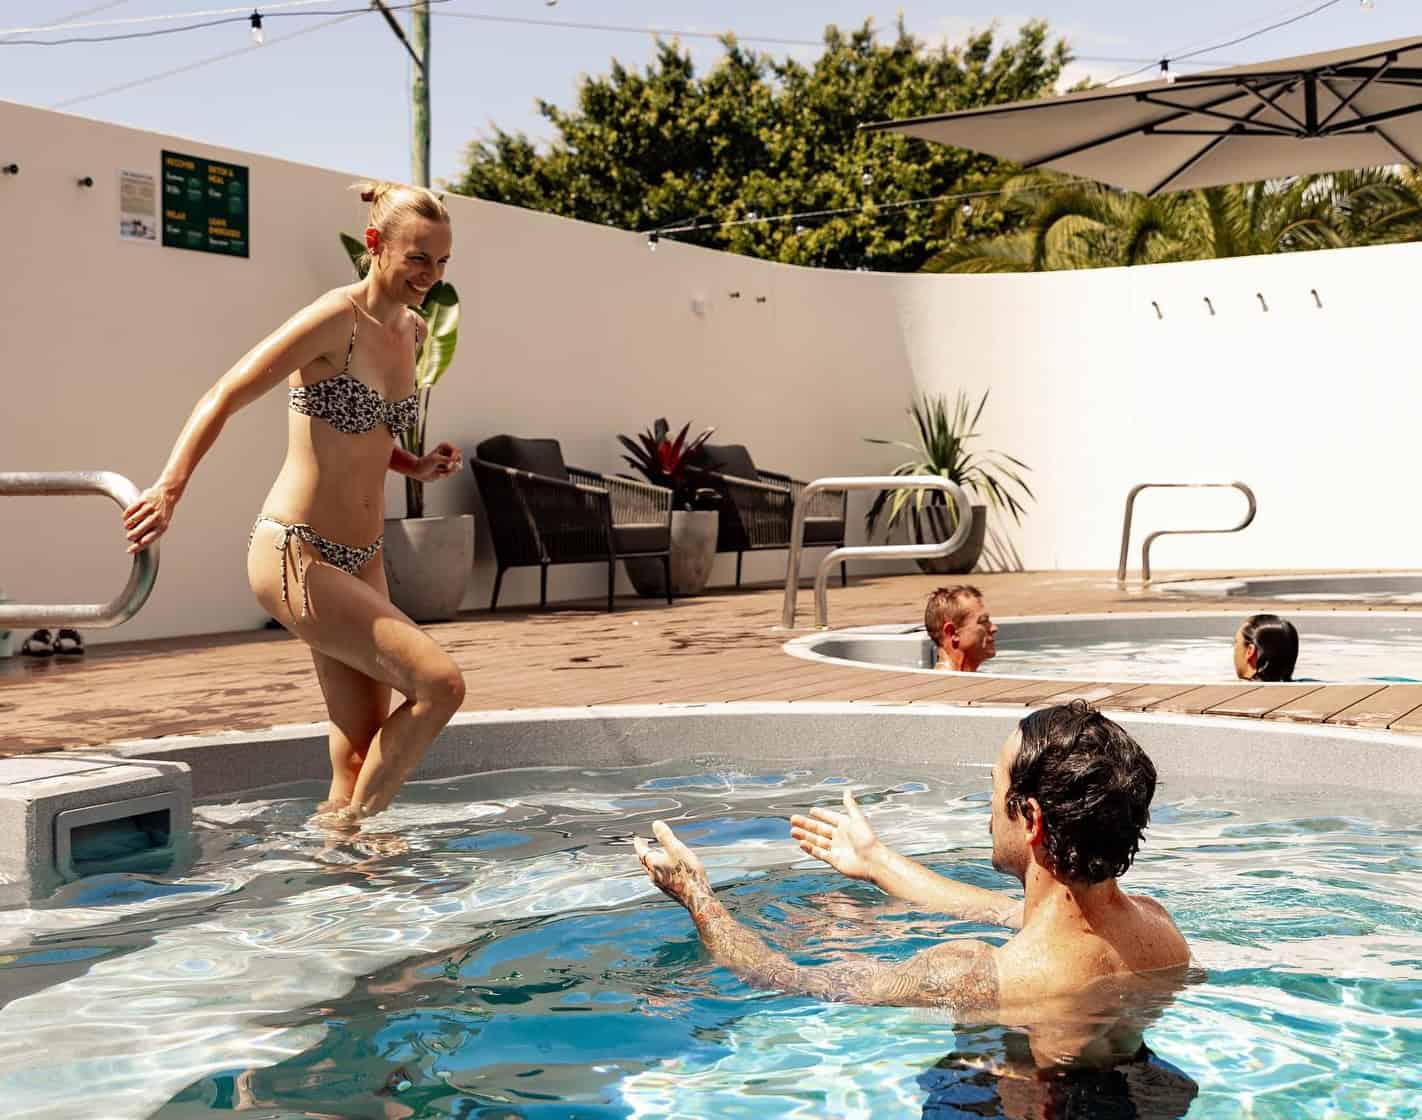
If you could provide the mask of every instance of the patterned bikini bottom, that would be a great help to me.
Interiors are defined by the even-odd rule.
[[[352,575],[357,575],[383,548],[383,535],[367,546],[355,547],[325,538],[306,523],[289,523],[267,516],[260,516],[254,524],[249,537],[249,548],[257,527],[265,522],[278,526],[283,530],[274,548],[282,555],[282,603],[289,605],[286,555],[293,535],[299,541],[315,548],[325,562]],[[298,543],[295,559],[296,578],[303,591],[302,618],[309,614],[309,590],[303,575],[301,550]]]

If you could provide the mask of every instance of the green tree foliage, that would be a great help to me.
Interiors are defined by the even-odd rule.
[[[1413,171],[1385,168],[1301,177],[1282,181],[1224,186],[1149,198],[1047,173],[1009,174],[1000,182],[1001,194],[974,204],[975,214],[949,216],[950,245],[925,266],[926,271],[968,273],[1015,272],[1133,265],[1378,244],[1422,237],[1422,182]],[[983,236],[969,226],[979,229],[997,223],[1004,231]]]
[[[673,43],[659,42],[655,60],[640,73],[614,61],[609,75],[585,79],[572,110],[539,101],[539,110],[558,134],[544,151],[526,136],[499,131],[469,146],[465,173],[448,185],[460,193],[635,231],[700,222],[700,228],[675,234],[676,239],[799,265],[913,271],[946,246],[947,222],[935,206],[893,206],[971,187],[1001,167],[993,158],[893,135],[859,133],[858,125],[878,120],[925,115],[1041,96],[1051,91],[1069,57],[1063,42],[1050,43],[1045,23],[1027,24],[1014,41],[996,44],[992,30],[976,34],[960,46],[928,48],[899,23],[894,41],[881,43],[868,23],[851,33],[827,27],[823,52],[809,65],[748,50],[727,36],[720,61],[704,75],[697,75],[690,56]],[[853,212],[797,221],[754,222],[753,217],[830,209]]]

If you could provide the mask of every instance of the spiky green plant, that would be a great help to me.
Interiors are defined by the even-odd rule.
[[[915,396],[908,410],[917,435],[917,443],[867,437],[869,443],[900,447],[915,455],[889,472],[896,476],[937,475],[959,484],[995,510],[1009,514],[1018,525],[1025,510],[1024,500],[1035,497],[1019,472],[1032,469],[1017,458],[997,451],[975,452],[970,445],[978,436],[977,427],[990,393],[986,390],[974,409],[966,392],[959,390],[951,406],[945,395]],[[947,506],[950,525],[956,528],[957,509],[943,492],[912,489],[887,489],[877,494],[866,515],[865,526],[871,536],[881,525],[888,534],[908,515],[917,540],[925,539],[921,518],[926,506]]]
[[[416,423],[398,435],[401,446],[416,457],[424,456],[431,390],[452,363],[457,346],[460,312],[459,297],[453,285],[440,280],[432,286],[417,312],[426,320],[425,340],[416,357],[416,388],[418,395],[418,413]],[[365,244],[342,232],[341,241],[359,277],[363,279],[369,269]],[[424,515],[424,484],[419,480],[406,477],[406,517],[416,518]]]

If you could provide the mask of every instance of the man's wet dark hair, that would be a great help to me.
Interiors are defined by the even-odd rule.
[[[1269,682],[1291,681],[1298,657],[1298,635],[1294,626],[1286,620],[1274,614],[1256,614],[1247,619],[1241,629],[1242,640],[1256,649],[1256,662],[1253,680]]]
[[[1031,813],[1026,800],[1034,797],[1042,809],[1045,850],[1059,879],[1096,883],[1125,874],[1139,850],[1157,780],[1155,765],[1125,730],[1081,700],[1032,712],[1020,722],[1021,743],[1010,767],[1006,806],[1010,818]]]

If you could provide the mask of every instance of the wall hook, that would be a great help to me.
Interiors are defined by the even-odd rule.
[[[1323,305],[1320,297],[1316,288],[1310,290],[1317,308],[1322,309]]]
[[[93,176],[84,176],[76,180],[78,186],[82,188],[92,188],[94,184]]]
[[[1153,300],[1152,299],[1151,304],[1156,313],[1158,320],[1163,319],[1163,313],[1158,302]]]
[[[1216,315],[1216,312],[1210,297],[1206,296],[1203,300],[1208,309],[1209,313],[1212,317]]]
[[[767,302],[767,297],[763,295],[755,297],[755,301],[759,304],[763,304]]]
[[[737,290],[728,293],[728,297],[731,299],[741,299],[741,292]]]
[[[19,165],[15,163],[12,163],[0,166],[0,173],[7,175],[17,175],[19,172]]]
[[[1268,312],[1269,308],[1266,299],[1262,292],[1257,292],[1256,296],[1260,303],[1261,307],[1264,312]]]

